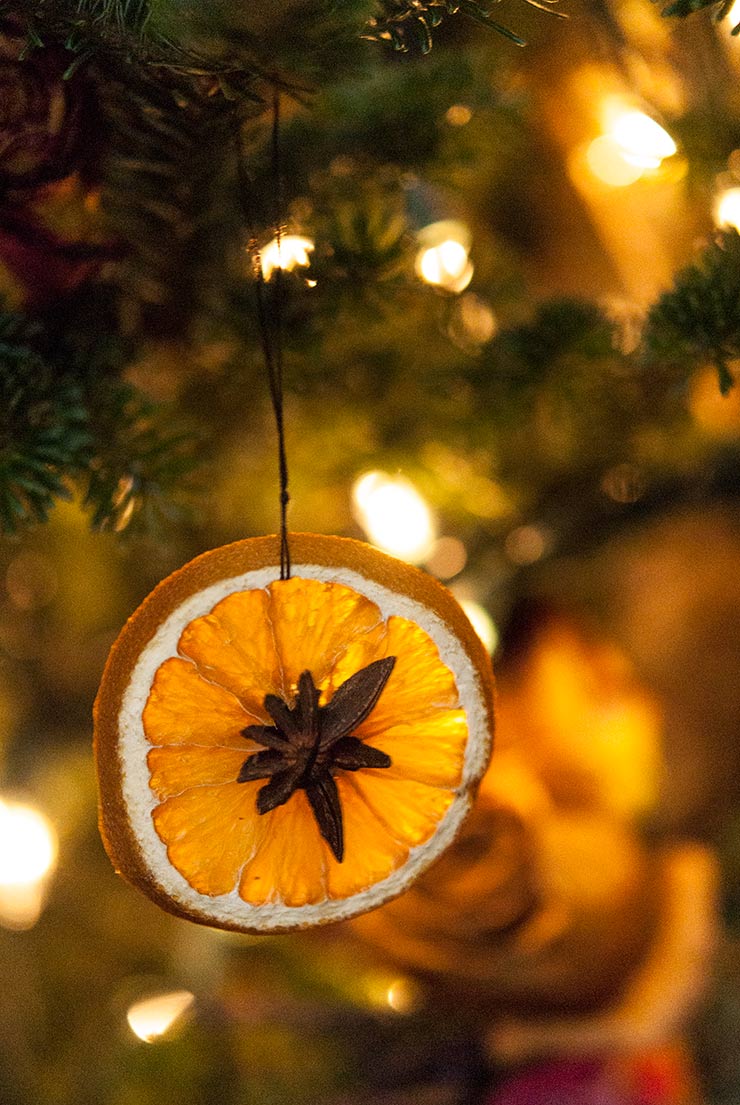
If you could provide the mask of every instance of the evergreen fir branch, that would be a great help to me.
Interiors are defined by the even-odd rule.
[[[90,59],[105,68],[108,62],[123,63],[159,76],[187,77],[203,97],[220,91],[230,99],[264,105],[266,93],[276,84],[298,97],[307,92],[303,78],[292,79],[285,75],[318,69],[322,76],[336,71],[351,39],[358,42],[370,0],[345,0],[341,6],[333,0],[319,0],[285,16],[266,49],[241,25],[248,22],[248,11],[242,20],[237,10],[209,5],[188,7],[185,18],[173,16],[163,24],[148,0],[0,0],[0,15],[24,23],[30,49],[53,44],[62,45],[74,55],[71,70]]]
[[[735,0],[674,0],[670,4],[663,8],[662,14],[668,17],[675,16],[684,18],[700,10],[713,10],[715,20],[721,20],[729,13]]]
[[[517,45],[526,46],[525,40],[507,27],[495,20],[488,8],[474,0],[382,0],[383,13],[370,21],[363,37],[373,41],[390,43],[396,51],[428,53],[432,49],[434,31],[446,17],[460,14],[495,31]],[[554,11],[551,6],[559,0],[523,0],[531,6],[565,18],[565,13]],[[496,4],[501,0],[493,0]]]
[[[150,401],[135,388],[117,379],[127,347],[105,330],[111,319],[97,296],[88,311],[73,302],[69,309],[71,332],[58,333],[59,320],[50,315],[44,326],[30,326],[13,313],[0,314],[0,535],[14,534],[33,523],[45,521],[58,498],[69,498],[72,487],[80,487],[94,527],[121,530],[136,524],[151,529],[157,517],[183,516],[190,475],[198,463],[193,433],[178,426],[169,410]],[[78,334],[76,327],[92,327],[95,307],[103,314],[97,332]]]
[[[149,0],[77,0],[77,11],[80,17],[90,19],[118,27],[123,31],[140,34],[143,30],[149,17]]]
[[[12,534],[30,523],[45,521],[56,500],[68,497],[67,479],[80,472],[89,458],[91,444],[81,386],[73,378],[60,378],[30,343],[33,335],[16,316],[3,313],[0,317],[0,534]]]
[[[91,512],[91,524],[97,529],[113,529],[116,533],[136,527],[149,529],[155,516],[174,517],[184,514],[189,478],[199,463],[195,434],[174,424],[171,411],[150,401],[136,389],[124,383],[103,384],[93,399],[92,422],[95,429],[93,445],[94,453],[87,475],[84,502]]]
[[[720,233],[696,264],[684,269],[677,277],[673,288],[662,296],[649,312],[644,338],[644,347],[647,354],[665,362],[685,361],[690,369],[703,361],[714,364],[718,372],[720,389],[725,395],[736,382],[728,363],[740,357],[740,234],[733,228]]]
[[[532,321],[502,333],[498,339],[497,351],[508,368],[513,382],[519,376],[531,383],[537,383],[560,362],[567,357],[577,357],[590,362],[616,355],[615,326],[598,305],[577,299],[563,298],[545,302],[541,305]]]
[[[381,180],[366,162],[361,162],[343,176],[331,174],[316,174],[312,228],[318,240],[331,244],[326,256],[316,256],[312,262],[312,276],[319,281],[335,281],[338,288],[353,294],[373,295],[380,290],[379,285],[391,280],[395,288],[397,279],[410,267],[410,238],[406,202],[399,175],[394,177],[387,171]]]
[[[236,235],[236,217],[228,173],[223,172],[230,159],[236,106],[223,97],[204,97],[194,92],[187,78],[163,84],[146,74],[114,71],[100,87],[100,100],[111,139],[103,186],[103,205],[116,235],[129,246],[120,276],[129,294],[144,307],[144,317],[153,315],[172,330],[185,327],[195,305],[214,283],[211,269],[220,265],[231,238]]]
[[[204,51],[191,44],[185,45],[157,32],[149,33],[149,6],[147,0],[0,0],[0,16],[23,22],[28,39],[28,49],[37,49],[47,45],[62,45],[72,55],[67,75],[92,59],[104,70],[111,64],[121,64],[139,67],[161,77],[169,73],[190,78],[204,96],[218,89],[222,82],[227,82],[231,95],[248,100],[260,99],[254,89],[264,75],[246,56],[241,56],[225,42],[221,51]],[[210,79],[213,83],[206,88],[202,84]]]

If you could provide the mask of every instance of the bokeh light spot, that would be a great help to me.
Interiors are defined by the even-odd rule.
[[[629,163],[625,158],[621,149],[614,139],[608,135],[601,135],[592,141],[588,147],[586,154],[587,163],[592,173],[601,181],[613,187],[624,187],[636,182],[643,174],[643,170],[634,164]]]
[[[31,611],[48,605],[57,594],[58,582],[57,574],[50,559],[35,552],[27,551],[21,553],[10,562],[6,572],[6,589],[11,602],[17,609]]]
[[[622,463],[611,468],[604,474],[601,485],[602,491],[617,503],[624,504],[630,504],[638,501],[645,492],[645,480],[638,467],[630,463]]]
[[[379,471],[372,471],[359,478],[353,487],[353,503],[356,516],[371,542],[379,548],[411,563],[420,563],[426,559],[432,549],[436,535],[436,526],[431,512],[426,502],[410,481],[401,476],[391,476]]]
[[[298,268],[304,268],[310,266],[310,253],[316,248],[313,240],[306,237],[295,235],[285,235],[280,238],[273,238],[260,252],[260,259],[264,280],[269,281],[275,271],[279,269],[291,272]]]
[[[192,1007],[195,1000],[194,994],[187,990],[178,990],[149,997],[136,1002],[130,1006],[126,1015],[127,1022],[133,1033],[144,1042],[151,1043],[163,1037],[174,1029]]]
[[[0,924],[11,929],[21,930],[31,928],[40,917],[46,880],[53,870],[56,863],[58,843],[55,828],[42,812],[30,805],[0,799]]]
[[[507,556],[512,563],[523,566],[535,563],[543,557],[548,550],[551,543],[550,534],[542,527],[532,524],[518,526],[508,534],[505,541],[505,551]]]
[[[714,209],[715,220],[718,226],[730,226],[740,231],[740,186],[726,189],[717,197]]]
[[[451,126],[460,127],[469,123],[472,117],[472,111],[470,107],[464,104],[455,104],[450,106],[445,115],[445,119]]]
[[[470,230],[464,223],[453,220],[444,220],[429,225],[418,233],[419,248],[415,262],[417,274],[424,282],[454,294],[459,294],[467,288],[472,278],[474,269],[469,257],[471,242]]]
[[[467,561],[467,551],[462,541],[457,538],[449,536],[442,536],[434,544],[426,562],[426,568],[439,579],[448,580],[459,574],[465,568]]]

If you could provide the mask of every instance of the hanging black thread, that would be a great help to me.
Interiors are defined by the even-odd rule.
[[[288,488],[288,471],[284,424],[283,381],[283,308],[284,298],[283,271],[281,266],[282,222],[282,172],[280,142],[280,92],[276,87],[273,94],[271,148],[271,168],[274,202],[273,218],[278,259],[273,278],[270,282],[271,304],[268,303],[268,286],[265,280],[260,251],[257,245],[253,221],[248,207],[249,181],[246,174],[245,163],[240,140],[238,148],[238,169],[240,198],[250,236],[250,251],[252,255],[255,280],[257,313],[261,342],[277,433],[278,446],[280,525],[280,580],[287,580],[292,575],[287,523],[287,510],[290,499]]]

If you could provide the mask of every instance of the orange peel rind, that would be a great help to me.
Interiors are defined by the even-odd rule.
[[[116,870],[168,911],[200,923],[251,933],[284,932],[356,916],[402,893],[454,840],[470,807],[490,756],[493,727],[493,679],[489,657],[454,597],[429,575],[354,540],[306,534],[291,534],[292,578],[280,581],[280,546],[277,537],[247,539],[203,554],[160,583],[128,621],[111,650],[95,705],[95,751],[99,782],[101,835]],[[334,772],[344,815],[346,846],[344,861],[338,863],[318,830],[303,789],[275,810],[259,815],[254,801],[263,782],[238,782],[239,766],[257,748],[240,733],[244,727],[271,723],[264,709],[265,694],[277,695],[291,705],[301,671],[310,670],[325,705],[340,685],[364,666],[391,654],[397,661],[376,706],[356,729],[356,737],[390,755],[390,768]]]

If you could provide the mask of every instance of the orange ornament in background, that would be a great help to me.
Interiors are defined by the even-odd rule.
[[[100,787],[100,826],[107,849],[118,870],[167,910],[199,922],[249,932],[285,931],[352,917],[401,893],[455,839],[489,759],[493,721],[493,682],[489,658],[456,601],[434,579],[357,541],[311,535],[290,535],[293,577],[281,580],[278,538],[250,539],[204,554],[162,582],[130,619],[111,651],[95,706],[95,744]]]

